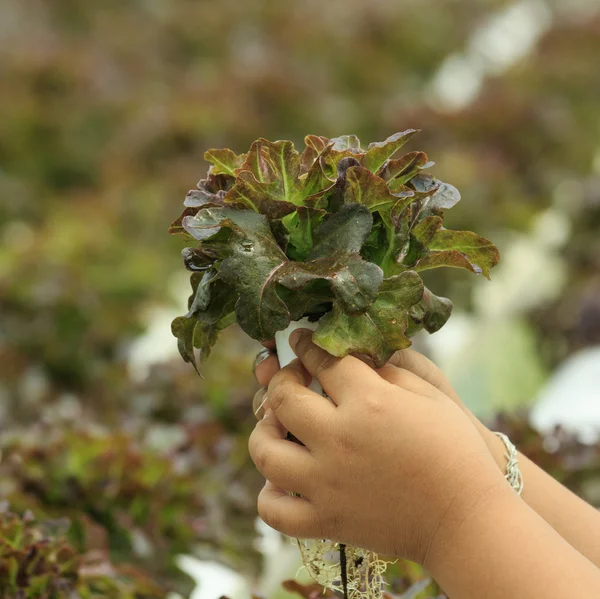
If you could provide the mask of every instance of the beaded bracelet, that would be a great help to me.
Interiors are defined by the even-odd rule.
[[[500,432],[493,432],[503,441],[508,453],[504,455],[508,459],[507,468],[507,472],[505,476],[506,479],[519,496],[521,496],[523,491],[524,485],[523,476],[519,468],[518,461],[518,457],[516,448],[506,435]]]

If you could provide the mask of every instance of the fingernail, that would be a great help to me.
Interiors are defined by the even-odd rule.
[[[255,357],[252,370],[254,375],[258,366],[258,365],[272,355],[272,354],[271,350],[265,348],[260,351]]]
[[[303,327],[292,332],[289,338],[290,347],[294,350],[300,338],[308,334],[312,335],[312,331]]]
[[[263,418],[259,416],[260,412],[265,405],[268,400],[268,397],[266,391],[268,390],[265,388],[261,388],[255,395],[253,399],[253,406],[259,403],[254,410],[254,413],[258,420],[259,419]]]
[[[271,408],[268,408],[265,412],[263,416],[263,420],[270,416],[272,411]]]

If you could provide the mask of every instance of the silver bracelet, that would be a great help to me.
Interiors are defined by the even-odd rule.
[[[493,432],[503,441],[508,453],[504,455],[508,460],[505,478],[520,497],[523,491],[524,485],[523,476],[519,468],[518,461],[518,457],[516,448],[506,435],[500,432]]]

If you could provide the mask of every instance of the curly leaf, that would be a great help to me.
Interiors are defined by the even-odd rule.
[[[174,319],[171,326],[172,334],[177,338],[179,351],[184,361],[192,364],[197,372],[199,372],[194,349],[199,349],[199,357],[200,361],[205,361],[209,356],[212,348],[217,339],[218,335],[221,331],[235,322],[235,317],[232,311],[213,324],[203,322],[195,318],[188,318],[184,316]]]
[[[231,150],[226,148],[224,149],[209,149],[204,154],[204,159],[212,164],[210,172],[214,175],[224,174],[226,175],[235,176],[235,172],[243,163],[247,155],[243,154],[238,156]]]
[[[260,183],[277,183],[279,199],[294,203],[300,190],[301,186],[298,181],[300,173],[300,156],[291,141],[283,141],[271,142],[263,138],[261,138],[252,144],[244,162],[238,170],[238,175],[247,170],[251,172]]]
[[[194,274],[191,278],[192,294],[188,301],[188,312],[186,315],[187,319],[193,316],[198,312],[204,310],[208,307],[211,297],[210,285],[218,278],[218,270],[211,268],[203,273]]]
[[[173,336],[177,338],[179,352],[185,362],[191,363],[198,373],[198,370],[196,360],[194,353],[193,336],[194,328],[197,323],[194,319],[190,319],[183,316],[174,319],[171,325],[171,329]]]
[[[428,206],[430,210],[435,210],[435,211],[448,209],[453,207],[460,201],[461,197],[460,193],[456,187],[448,183],[441,182],[439,188],[431,198]]]
[[[198,208],[207,205],[223,205],[223,198],[226,192],[222,191],[217,193],[208,192],[204,189],[198,189],[196,190],[191,190],[188,192],[184,201],[184,206],[194,208]]]
[[[282,185],[277,181],[264,183],[257,180],[253,173],[249,171],[242,171],[237,178],[235,185],[230,189],[224,197],[224,202],[228,204],[242,204],[248,208],[258,213],[267,215],[270,220],[278,219],[294,211],[296,207],[294,204],[286,200],[282,195]]]
[[[186,217],[191,217],[195,216],[198,211],[198,208],[187,207],[179,217],[169,226],[168,233],[173,235],[178,234],[183,234],[189,236],[189,233],[187,233],[183,226],[183,222]]]
[[[314,245],[306,260],[311,260],[345,254],[358,254],[363,244],[370,233],[373,222],[373,217],[367,208],[359,204],[349,204],[344,206],[321,224],[315,232],[313,237]]]
[[[406,334],[412,336],[419,330],[423,328],[430,333],[437,332],[446,323],[450,316],[452,311],[452,303],[449,299],[435,295],[429,289],[424,288],[423,298],[409,309],[409,318],[410,324]]]
[[[411,344],[405,333],[408,323],[408,309],[422,299],[424,289],[422,281],[416,272],[408,271],[382,281],[377,299],[364,314],[352,315],[347,314],[334,304],[333,310],[321,318],[319,325],[313,336],[313,341],[318,345],[333,355],[340,357],[353,353],[365,354],[372,358],[376,367],[381,367],[398,350],[407,347]]]
[[[442,229],[435,234],[429,243],[429,253],[417,262],[414,269],[420,271],[443,266],[462,268],[466,269],[477,274],[482,274],[489,279],[490,269],[499,262],[499,253],[496,247],[492,242],[469,231],[457,231]]]
[[[305,172],[309,170],[319,155],[324,151],[327,146],[333,147],[333,145],[328,138],[309,134],[304,139],[306,146],[301,156],[301,164],[302,168]]]
[[[347,169],[346,174],[346,185],[344,197],[345,204],[361,204],[369,208],[371,212],[381,211],[391,206],[397,202],[398,197],[390,192],[385,182],[366,168],[359,166],[354,166]]]
[[[385,181],[396,180],[398,184],[404,184],[414,177],[420,171],[431,167],[433,163],[428,161],[427,155],[423,152],[416,151],[409,153],[398,159],[392,159],[385,162],[381,168],[377,171],[377,175],[384,179]]]
[[[333,186],[335,182],[331,181],[326,175],[323,169],[323,162],[331,152],[334,144],[330,144],[319,154],[318,159],[314,161],[308,170],[308,172],[301,178],[303,182],[302,192],[302,196],[304,199],[321,192]]]
[[[420,173],[411,179],[409,183],[416,191],[425,197],[430,196],[423,214],[425,216],[432,214],[442,215],[444,210],[451,208],[459,202],[461,198],[459,191],[452,185],[438,180],[430,175],[424,173]],[[394,179],[391,183],[395,183]]]
[[[185,231],[195,239],[201,241],[209,238],[218,232],[226,218],[224,211],[226,209],[219,206],[214,207],[213,205],[202,208],[193,215],[187,215],[182,218],[182,226]]]
[[[299,291],[305,289],[307,285],[315,281],[324,281],[328,283],[334,300],[338,301],[343,310],[348,313],[357,313],[365,310],[376,299],[378,290],[383,278],[383,272],[377,265],[365,261],[357,254],[347,256],[323,258],[306,263],[302,262],[290,262],[279,273],[279,284],[293,291]]]
[[[202,179],[197,185],[197,189],[188,192],[184,201],[184,206],[189,207],[200,207],[207,204],[218,204],[222,205],[224,196],[227,190],[231,187],[234,182],[234,178],[226,175],[216,175],[209,173],[207,179]]]
[[[220,279],[218,271],[213,268],[202,273],[194,273],[191,278],[192,292],[188,301],[188,313],[184,316],[174,319],[171,327],[173,335],[178,339],[178,348],[185,361],[190,363],[198,370],[194,352],[194,348],[200,349],[199,357],[202,362],[208,357],[220,331],[235,322],[234,308],[236,297],[233,288],[226,284]]]
[[[333,143],[333,148],[335,151],[342,152],[346,150],[354,150],[358,152],[362,152],[359,139],[356,135],[350,134],[352,135],[345,135],[330,139],[330,143]]]
[[[375,142],[370,144],[362,162],[363,166],[371,171],[375,172],[398,150],[418,131],[413,129],[408,130],[394,134],[382,142]]]
[[[220,278],[233,288],[238,299],[235,306],[238,323],[253,338],[263,340],[272,337],[276,331],[286,327],[289,322],[289,311],[276,293],[276,271],[288,261],[273,236],[266,217],[249,210],[238,210],[217,207],[200,210],[197,215],[184,222],[184,226],[199,240],[210,240],[223,229],[229,230],[228,245],[228,255],[220,265]]]
[[[323,219],[326,214],[325,210],[312,208],[307,206],[299,206],[297,210],[283,218],[282,222],[287,231],[287,248],[286,252],[291,259],[296,260],[304,260],[309,254],[313,246],[313,233]]]
[[[192,275],[192,284],[193,292],[190,297],[189,308],[186,318],[195,317],[206,324],[215,324],[228,314],[234,310],[236,297],[233,287],[225,283],[220,276],[219,272],[216,268],[212,268],[204,272],[202,278],[194,279],[195,275]]]
[[[412,266],[422,258],[427,255],[429,251],[428,247],[435,234],[441,229],[443,221],[441,217],[437,216],[428,216],[415,224],[410,231],[410,242],[406,254],[403,258],[404,265]]]
[[[261,340],[272,338],[276,332],[285,328],[290,323],[290,315],[286,306],[276,292],[278,270],[289,261],[276,242],[269,227],[266,217],[249,211],[229,211],[228,218],[233,224],[231,255],[222,262],[220,272],[222,280],[233,287],[238,297],[235,308],[238,322],[244,331],[254,339]]]
[[[412,236],[424,246],[428,246],[434,237],[440,230],[442,227],[443,221],[441,217],[437,216],[430,216],[423,219],[414,226],[411,232]]]
[[[186,247],[181,252],[185,267],[192,272],[204,271],[212,265],[219,257],[219,253],[210,247],[202,247],[196,248]]]
[[[381,222],[378,236],[372,240],[370,246],[363,247],[363,253],[367,259],[380,265],[386,278],[401,273],[407,268],[402,262],[409,250],[409,234],[413,216],[411,203],[415,200],[410,196],[415,192],[410,192],[407,198],[400,199],[388,210],[382,211],[379,215]]]

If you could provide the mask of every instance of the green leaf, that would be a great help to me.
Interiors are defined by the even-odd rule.
[[[425,173],[420,173],[411,179],[409,183],[411,187],[415,189],[417,192],[426,193],[439,188],[440,182],[429,174]]]
[[[229,254],[220,265],[220,278],[234,289],[237,299],[235,307],[238,323],[253,338],[261,340],[270,338],[289,323],[289,311],[276,293],[276,271],[288,260],[276,242],[270,229],[266,217],[249,210],[237,210],[221,207],[202,209],[183,226],[198,238],[206,241],[214,238],[208,236],[225,228],[231,230],[228,249]]]
[[[218,269],[212,268],[197,276],[198,275],[192,275],[191,280],[193,292],[189,304],[188,312],[186,316],[188,318],[194,316],[197,312],[205,310],[208,306],[211,298],[210,284],[218,278]]]
[[[306,174],[301,178],[303,182],[302,193],[303,199],[321,192],[333,186],[335,182],[331,181],[326,175],[323,169],[323,162],[332,150],[333,144],[329,144],[313,163]]]
[[[234,312],[230,312],[220,320],[213,324],[197,320],[193,330],[192,343],[195,348],[199,349],[199,361],[204,362],[209,356],[212,348],[216,342],[220,332],[229,326],[235,323],[235,317]]]
[[[213,268],[202,273],[194,273],[191,278],[192,293],[188,301],[188,313],[184,316],[176,318],[172,323],[172,332],[178,341],[178,348],[184,360],[192,364],[198,372],[198,368],[194,348],[200,349],[199,358],[201,362],[207,359],[220,331],[235,322],[234,308],[236,297],[233,288],[221,281],[218,270]]]
[[[323,209],[316,209],[306,206],[299,206],[297,210],[283,218],[282,222],[288,233],[287,239],[288,243],[287,254],[292,260],[304,260],[309,254],[313,247],[313,233],[323,219],[326,213]]]
[[[291,141],[283,141],[271,142],[262,138],[253,143],[244,162],[238,170],[238,177],[242,171],[249,170],[260,183],[276,183],[277,199],[296,203],[302,185],[298,180],[300,173],[300,157]]]
[[[191,217],[195,216],[198,211],[198,208],[187,207],[182,213],[173,223],[169,226],[168,233],[173,235],[178,234],[183,234],[187,236],[191,236],[186,231],[183,226],[183,220],[187,217]]]
[[[171,325],[172,334],[177,338],[178,344],[178,349],[185,362],[191,363],[198,373],[198,368],[194,351],[193,336],[195,327],[198,322],[194,319],[187,318],[183,316],[174,319]]]
[[[413,129],[408,130],[394,134],[382,142],[375,142],[370,144],[362,162],[363,166],[373,172],[375,172],[398,150],[406,143],[410,140],[410,138],[418,131]]]
[[[440,184],[437,180],[433,181],[431,185],[423,186],[419,185],[413,186],[413,181],[418,177],[414,177],[407,183],[412,186],[413,196],[413,201],[422,201],[427,199],[434,195],[439,188]],[[396,178],[388,182],[388,187],[392,193],[396,194],[400,193],[404,193],[412,188],[404,184],[401,178]]]
[[[333,145],[333,149],[338,152],[342,152],[346,150],[352,150],[358,152],[362,152],[359,139],[356,135],[350,134],[352,135],[343,135],[329,140]]]
[[[290,315],[286,306],[276,292],[276,284],[279,269],[289,261],[278,245],[273,236],[265,216],[248,211],[230,211],[227,215],[233,224],[233,231],[231,247],[231,255],[222,262],[220,272],[222,280],[234,288],[238,298],[235,308],[238,322],[244,331],[254,339],[263,340],[272,338],[276,332],[285,328],[290,323]]]
[[[357,253],[348,256],[322,258],[308,263],[302,262],[290,262],[280,271],[279,284],[293,291],[299,291],[305,289],[309,283],[316,281],[323,281],[327,282],[333,295],[332,299],[337,300],[342,309],[348,313],[357,313],[365,310],[376,299],[378,290],[383,278],[383,271],[375,264],[364,261]]]
[[[209,238],[215,234],[220,230],[223,223],[226,219],[225,212],[225,208],[218,206],[215,207],[211,205],[198,210],[194,215],[190,215],[182,217],[182,226],[185,231],[195,239],[201,241]]]
[[[435,214],[441,215],[443,210],[451,208],[459,202],[461,198],[459,191],[452,185],[436,179],[429,175],[424,173],[420,173],[411,179],[409,183],[418,193],[423,194],[423,197],[430,196],[423,213],[424,216]],[[395,179],[390,183],[395,183]]]
[[[435,235],[442,229],[443,219],[438,216],[430,216],[424,218],[415,225],[411,232],[412,236],[424,246],[428,246]]]
[[[189,304],[189,310],[185,317],[195,317],[200,321],[206,324],[216,324],[228,314],[234,311],[235,305],[237,298],[233,287],[225,283],[222,279],[218,270],[213,267],[205,272],[201,278],[194,279],[194,275],[192,275],[192,285],[193,291]]]
[[[334,304],[333,310],[321,318],[319,325],[313,336],[313,341],[334,356],[342,357],[352,353],[368,355],[377,367],[383,366],[395,351],[408,347],[411,343],[405,334],[408,323],[408,309],[423,298],[423,282],[415,272],[407,271],[383,281],[377,299],[364,314],[349,315]]]
[[[360,165],[360,160],[364,154],[357,153],[352,150],[336,151],[332,149],[326,154],[325,154],[320,162],[326,177],[332,182],[339,182],[340,176],[345,182],[345,171],[349,166]],[[351,160],[350,164],[348,164],[347,160]]]
[[[429,250],[428,246],[435,235],[442,227],[443,219],[438,216],[429,216],[424,218],[413,226],[410,232],[410,242],[406,254],[403,258],[404,265],[412,266],[422,258],[428,254]]]
[[[226,196],[225,201],[241,201],[247,206],[272,218],[273,207],[261,208],[261,204],[266,203],[260,197],[287,203],[286,208],[278,209],[286,214],[290,212],[289,204],[301,205],[306,197],[320,192],[332,184],[325,175],[320,160],[315,160],[320,154],[325,155],[331,148],[324,147],[321,153],[310,158],[314,160],[308,170],[301,178],[301,163],[299,155],[290,141],[271,142],[262,138],[253,143],[244,163],[237,171],[238,175],[235,185]]]
[[[304,139],[306,147],[301,156],[301,166],[304,171],[308,171],[314,163],[318,156],[324,151],[327,146],[333,147],[333,145],[328,138],[309,134]]]
[[[270,221],[270,228],[274,238],[279,246],[283,252],[287,253],[289,242],[289,232],[287,228],[283,223],[282,219],[278,219]]]
[[[492,242],[469,231],[457,231],[442,229],[435,234],[429,244],[430,253],[418,261],[413,269],[420,271],[443,266],[462,268],[466,269],[477,274],[482,274],[489,279],[490,269],[499,262],[499,253],[496,247]]]
[[[424,287],[423,297],[420,301],[411,307],[409,311],[409,319],[410,323],[407,331],[407,335],[411,336],[423,328],[430,333],[437,332],[446,323],[450,316],[452,311],[452,303],[449,299],[435,295],[428,289]]]
[[[347,204],[361,204],[369,208],[371,212],[380,211],[390,207],[398,201],[398,197],[391,193],[384,180],[375,175],[368,169],[360,166],[352,166],[346,172],[346,186],[344,194],[344,202]]]
[[[461,198],[460,193],[456,187],[448,183],[440,182],[439,188],[431,198],[428,206],[430,210],[443,210],[451,208],[459,202]]]
[[[182,257],[186,268],[193,272],[204,271],[214,263],[220,257],[219,253],[207,244],[207,248],[203,246],[196,248],[187,247],[182,250]]]
[[[243,163],[246,156],[243,154],[238,156],[231,150],[226,148],[224,149],[209,149],[204,154],[204,159],[213,165],[211,168],[210,173],[214,175],[224,174],[226,175],[235,176],[235,172]]]
[[[434,164],[428,161],[426,153],[417,151],[409,153],[398,159],[392,159],[385,162],[381,168],[377,171],[377,175],[386,181],[395,180],[397,184],[403,184],[407,182],[423,169],[429,168]]]
[[[367,208],[358,204],[347,204],[324,221],[315,232],[313,237],[314,243],[313,248],[306,260],[312,260],[346,254],[359,254],[363,244],[370,233],[373,222],[373,217]]]
[[[409,249],[409,234],[412,221],[412,198],[399,199],[391,208],[380,213],[381,225],[378,238],[373,240],[372,247],[363,249],[363,253],[367,259],[380,265],[386,278],[403,272],[407,267],[403,265],[402,261]]]
[[[278,219],[294,211],[296,207],[294,204],[286,200],[282,195],[282,185],[277,181],[267,183],[259,182],[254,175],[249,171],[242,171],[237,178],[235,185],[230,189],[224,197],[225,204],[241,204],[254,211],[268,216],[270,220]]]
[[[291,320],[298,320],[304,317],[313,317],[314,321],[318,320],[322,316],[326,313],[331,310],[332,303],[331,298],[331,291],[328,285],[318,280],[308,284],[304,289],[299,291],[295,290],[291,290],[279,285],[277,289],[278,294],[287,306],[291,316]]]
[[[233,177],[222,174],[216,175],[209,173],[207,179],[203,179],[197,184],[197,188],[188,192],[184,201],[184,206],[189,207],[194,207],[198,208],[207,204],[223,204],[223,198],[226,192],[233,184],[235,180]]]

